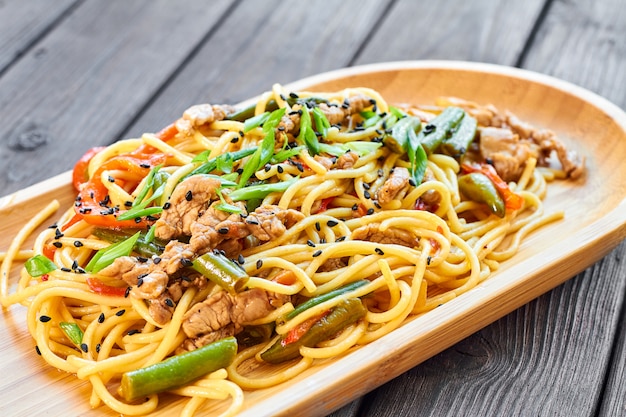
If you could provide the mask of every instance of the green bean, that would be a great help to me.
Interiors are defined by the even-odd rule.
[[[233,337],[228,337],[195,350],[171,357],[161,362],[142,368],[124,373],[121,382],[121,392],[124,399],[130,402],[146,396],[183,386],[212,372],[228,366],[233,360],[237,352],[237,340]]]
[[[369,281],[365,280],[359,280],[345,285],[336,289],[312,298],[299,305],[293,310],[285,315],[284,319],[289,320],[306,310],[321,303],[361,287],[369,283]]]
[[[384,144],[392,151],[396,153],[403,154],[406,152],[410,152],[411,144],[409,140],[411,131],[415,132],[420,130],[421,126],[421,121],[418,117],[406,116],[399,120],[393,125],[391,133],[384,137]]]
[[[450,138],[444,140],[440,147],[440,151],[445,154],[453,157],[458,160],[463,156],[476,136],[477,126],[477,120],[468,114],[466,114],[463,118]]]
[[[245,286],[249,278],[248,274],[242,269],[236,265],[229,259],[223,255],[213,252],[207,252],[194,260],[192,268],[233,295],[242,290]]]
[[[165,243],[155,239],[151,241],[146,241],[146,234],[142,233],[135,243],[133,250],[143,256],[148,257],[157,256],[163,252]],[[91,233],[95,236],[103,240],[114,243],[122,241],[132,236],[130,233],[119,230],[115,230],[102,228],[94,228]]]
[[[290,343],[286,343],[286,339],[290,333],[278,339],[269,349],[261,353],[261,357],[264,361],[275,364],[294,359],[300,356],[300,346],[313,347],[319,343],[330,338],[334,335],[365,316],[367,311],[359,298],[350,298],[341,302],[327,315],[323,317],[318,321],[303,335],[298,339]]]
[[[445,109],[436,117],[423,127],[417,136],[417,140],[424,148],[428,155],[437,151],[442,142],[447,138],[452,135],[454,128],[459,124],[465,113],[461,108],[451,106]]]
[[[492,182],[488,177],[478,172],[468,174],[458,177],[458,183],[459,189],[464,196],[473,201],[480,203],[486,204],[489,208],[491,212],[502,218],[505,214],[505,203]]]

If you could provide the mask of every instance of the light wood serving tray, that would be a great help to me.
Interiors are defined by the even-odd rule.
[[[523,120],[555,131],[568,147],[587,156],[587,174],[583,181],[551,183],[545,203],[548,211],[565,210],[565,219],[547,226],[527,237],[520,251],[495,274],[476,288],[427,314],[413,318],[392,333],[339,359],[321,363],[290,382],[273,388],[247,393],[242,416],[296,415],[301,416],[324,415],[393,378],[572,277],[601,258],[626,238],[626,114],[617,107],[593,93],[554,78],[517,69],[483,64],[456,62],[415,61],[378,64],[344,69],[304,79],[287,87],[296,90],[332,91],[347,87],[364,86],[376,89],[391,103],[431,103],[439,95],[451,95],[513,111]],[[0,415],[60,415],[107,416],[116,414],[105,407],[91,411],[88,404],[89,386],[72,375],[52,369],[35,352],[35,345],[27,331],[24,320],[25,310],[22,306],[14,306],[0,313]],[[0,250],[6,250],[13,235],[38,210],[54,198],[60,199],[63,208],[72,204],[74,197],[69,172],[0,199]],[[181,401],[165,397],[156,415],[172,415],[181,409]],[[203,408],[202,415],[214,415],[224,408],[221,404]]]

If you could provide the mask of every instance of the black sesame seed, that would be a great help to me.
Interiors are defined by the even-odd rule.
[[[303,163],[297,162],[295,164],[296,167],[300,172],[304,172],[304,168],[302,164]]]
[[[76,270],[78,267],[79,266],[77,260],[74,260],[71,267],[72,270]]]
[[[100,351],[101,346],[99,342],[96,346],[96,352],[99,353]]]
[[[73,243],[75,247],[82,247],[83,245],[84,244],[80,241],[74,241],[74,243]]]
[[[379,203],[378,201],[374,201],[374,205],[379,209],[383,208],[382,207]]]
[[[136,329],[132,329],[127,332],[127,333],[130,337],[131,336],[135,334],[140,333],[140,330]]]
[[[222,227],[218,229],[218,233],[223,234],[227,234],[229,232],[229,228],[227,227]]]
[[[133,203],[132,201],[125,201],[124,204],[127,207],[132,207]]]
[[[334,220],[329,220],[327,223],[327,224],[329,227],[333,227],[337,225],[338,223],[338,221]]]
[[[411,186],[415,187],[416,185],[416,183],[414,179],[412,178],[410,178],[409,181],[408,181]]]
[[[122,309],[118,311],[114,314],[119,317],[120,316],[121,316],[125,313],[125,309]]]
[[[60,242],[57,241],[53,242],[53,245],[57,248],[62,248],[63,246],[64,245]]]
[[[283,167],[280,165],[278,165],[277,168],[278,173],[281,173],[281,175],[284,171]]]
[[[105,317],[104,313],[101,313],[98,318],[98,323],[103,323],[105,319]]]
[[[341,242],[345,240],[346,238],[346,236],[342,236],[338,237],[335,241],[336,242]]]
[[[148,258],[140,256],[136,256],[138,257],[136,258],[138,262],[142,263],[146,263],[148,260]]]
[[[138,287],[138,288],[142,286],[144,282],[143,278],[138,278],[136,286]]]
[[[153,263],[156,265],[160,263],[162,259],[159,257],[154,257],[153,259]]]
[[[370,184],[366,183],[363,183],[363,188],[366,190],[370,190],[370,186],[371,188]]]
[[[240,175],[243,173],[243,168],[240,168],[235,171]]]
[[[46,315],[41,315],[39,318],[40,321],[44,323],[45,323],[51,320],[51,317],[50,317]]]
[[[150,165],[145,163],[141,163],[140,166],[142,168],[148,168],[152,167]]]
[[[80,274],[84,274],[86,273],[85,269],[81,268],[83,267],[80,267],[80,266],[76,268],[76,272]]]
[[[246,223],[254,225],[258,225],[259,224],[257,220],[253,218],[247,218],[246,221]]]
[[[267,172],[269,172],[271,168],[271,164],[267,163],[264,167],[264,171]]]
[[[115,178],[111,177],[113,176],[108,176],[107,180],[112,183],[116,182],[115,181]]]
[[[316,222],[315,224],[315,228],[317,231],[321,231],[321,226],[319,222]]]
[[[374,214],[375,211],[374,208],[369,208],[367,211],[367,215],[371,215]]]
[[[38,346],[36,344],[35,348],[36,352],[39,356],[41,356],[41,352]]]
[[[166,202],[163,206],[164,211],[165,210],[167,210],[171,207],[171,203],[170,202]]]
[[[316,246],[314,242],[313,241],[309,239],[308,241],[307,239],[307,245],[311,247],[315,247]]]
[[[427,265],[430,265],[431,261],[432,257],[431,259],[431,256],[428,256],[427,259]]]
[[[319,250],[315,251],[312,255],[312,257],[317,257],[321,255],[322,254],[322,250]]]
[[[70,269],[66,267],[61,267],[60,270],[64,272],[71,272],[71,269]]]
[[[166,298],[165,300],[165,304],[169,307],[172,308],[174,307],[174,303],[173,302],[170,298]]]
[[[364,196],[366,199],[370,199],[371,197],[371,195],[369,191],[365,190],[364,192]]]
[[[326,239],[325,238],[321,238],[320,240],[320,244],[324,244],[326,243]]]
[[[59,239],[65,235],[57,228],[56,230],[55,228],[55,239]]]
[[[384,255],[384,251],[383,250],[379,248],[375,248],[375,252],[380,255]]]
[[[126,288],[124,296],[126,299],[129,296],[131,289],[130,285],[129,287]]]
[[[190,259],[186,258],[181,258],[181,264],[186,267],[190,267],[194,264],[193,263]]]
[[[88,345],[86,343],[82,343],[80,346],[81,350],[86,353],[88,352]]]
[[[290,97],[296,99],[300,97],[295,93],[293,92],[290,92],[289,95]]]
[[[191,201],[193,197],[193,194],[191,190],[190,190],[185,194],[185,198],[187,201]]]
[[[357,203],[356,203],[352,206],[352,210],[355,211],[359,209],[357,208],[359,208]]]
[[[257,269],[261,269],[263,265],[263,262],[260,258],[256,263],[256,267]]]
[[[58,227],[57,223],[54,223],[49,226],[48,225],[48,229],[56,229]]]
[[[186,282],[190,282],[192,281],[190,277],[186,276],[181,276],[181,280],[185,281]]]
[[[237,143],[239,141],[239,137],[233,137],[230,142],[233,143]]]
[[[243,265],[245,262],[245,257],[240,253],[238,256],[238,260],[237,258],[238,263]]]
[[[137,217],[134,219],[135,223],[140,223],[141,221],[141,217]]]

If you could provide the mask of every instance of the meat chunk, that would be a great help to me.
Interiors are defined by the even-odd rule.
[[[494,167],[501,178],[505,181],[513,181],[518,180],[522,173],[527,160],[532,157],[537,157],[537,151],[526,141],[520,141],[519,136],[508,129],[491,127],[487,127],[480,130],[480,151],[482,156],[486,159],[492,161]]]
[[[355,165],[359,158],[358,154],[352,151],[350,151],[341,155],[337,160],[336,165],[337,169],[350,169]]]
[[[401,167],[396,167],[380,189],[377,191],[377,199],[382,204],[391,202],[398,197],[401,193],[406,191],[409,186],[410,174],[407,168]]]
[[[223,337],[236,334],[242,330],[243,324],[263,317],[275,309],[268,294],[263,289],[251,289],[234,295],[234,296],[224,291],[217,292],[204,301],[197,304],[186,313],[183,318],[182,328],[186,335],[192,342],[186,343],[185,347],[199,347],[213,340],[218,340],[214,337]]]
[[[197,127],[224,119],[236,110],[232,107],[227,105],[219,105],[201,104],[192,106],[185,111],[182,117],[178,119],[175,123],[177,130],[187,135],[191,135],[196,127]]]
[[[193,175],[184,180],[175,188],[169,201],[170,207],[162,212],[161,216],[154,225],[155,229],[155,236],[160,239],[167,240],[183,235],[191,235],[191,227],[201,214],[208,206],[212,201],[220,200],[217,191],[220,186],[220,182],[216,179],[201,175]]]
[[[207,249],[212,249],[216,247],[225,240],[243,238],[249,234],[247,227],[240,214],[234,214],[219,210],[211,206],[191,225],[191,237],[190,241],[191,249],[195,252],[203,252]],[[245,213],[245,205],[239,201],[236,205]]]
[[[405,230],[392,227],[387,228],[384,232],[380,230],[380,223],[372,223],[365,226],[360,227],[354,230],[351,235],[351,239],[375,242],[389,244],[396,244],[412,248],[417,246],[419,242],[419,238]]]
[[[142,263],[137,261],[137,259],[129,256],[123,256],[115,259],[112,264],[102,269],[99,273],[100,275],[108,277],[116,277],[125,281],[130,286],[137,284],[139,277],[148,274],[150,271],[151,262]]]
[[[250,213],[246,219],[246,223],[250,232],[257,238],[262,241],[268,241],[282,236],[286,230],[294,225],[299,221],[303,220],[305,216],[301,212],[291,209],[283,209],[278,206],[272,205],[263,205],[257,208],[253,213]]]
[[[567,150],[563,143],[558,140],[554,132],[547,130],[541,130],[532,132],[532,138],[538,145],[544,161],[554,152],[559,160],[563,170],[569,178],[575,179],[580,177],[584,174],[585,158],[576,154],[575,152]]]

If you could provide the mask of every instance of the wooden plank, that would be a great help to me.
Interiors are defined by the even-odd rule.
[[[56,24],[58,20],[68,13],[69,9],[76,4],[78,0],[64,0],[52,2],[44,0],[12,0],[0,3],[0,74],[19,56],[27,51],[29,47]],[[46,53],[41,48],[37,53]]]
[[[231,0],[217,1],[207,8],[206,3],[193,0],[183,2],[145,1],[129,2],[86,2],[79,7],[48,36],[41,40],[34,49],[8,70],[0,80],[0,163],[0,194],[6,194],[70,168],[85,150],[97,144],[106,144],[117,138],[123,129],[203,39],[230,6]],[[48,54],[38,54],[36,50],[47,50]]]
[[[624,305],[626,244],[622,244],[602,261],[570,281],[405,374],[369,395],[358,415],[395,416],[422,412],[432,416],[454,414],[461,409],[464,415],[591,415],[598,407],[607,369],[612,369],[604,397],[603,411],[605,416],[623,414],[626,388],[620,376],[626,372],[625,339],[622,328],[614,363],[609,362],[613,340],[616,336],[619,314]],[[626,15],[618,1],[593,2],[579,1],[575,2],[558,2],[553,5],[524,60],[527,68],[557,76],[593,90],[626,108],[626,88],[622,74],[626,57],[616,50],[626,35]],[[446,51],[433,56],[446,57]]]
[[[277,82],[284,84],[313,74],[347,66],[361,44],[366,40],[377,20],[389,4],[389,0],[377,2],[364,2],[356,0],[338,2],[308,1],[306,7],[284,7],[284,2],[277,0],[244,1],[225,20],[223,24],[197,52],[187,65],[134,125],[122,136],[135,137],[145,132],[151,132],[163,125],[178,118],[186,108],[193,104],[206,102],[234,104],[267,91]],[[358,19],[352,18],[358,9]]]
[[[400,0],[394,6],[355,60],[355,64],[413,59],[448,59],[486,62],[509,65],[514,65],[523,49],[524,45],[543,6],[545,0],[536,0],[521,2],[514,0],[447,1],[439,2]]]

